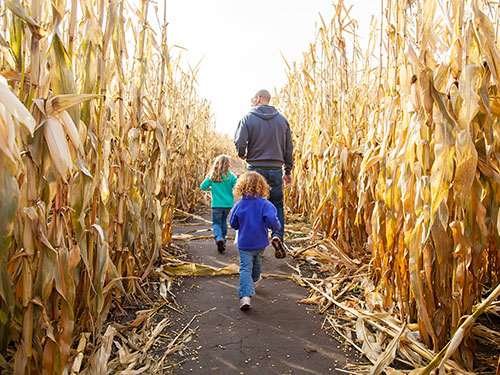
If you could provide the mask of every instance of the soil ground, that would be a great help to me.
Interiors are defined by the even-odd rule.
[[[185,326],[197,314],[202,314],[190,325],[197,330],[193,340],[187,344],[188,350],[184,351],[184,358],[178,358],[179,365],[174,370],[174,374],[228,374],[344,374],[349,372],[342,370],[347,362],[353,363],[359,361],[359,355],[342,341],[338,341],[321,329],[322,318],[318,315],[314,306],[300,304],[296,301],[307,297],[307,290],[288,279],[269,277],[261,281],[252,300],[252,308],[247,311],[240,311],[237,292],[239,275],[222,276],[185,277],[176,296],[177,302],[182,308],[182,314],[172,313],[177,327]],[[212,238],[179,242],[186,250],[190,261],[216,267],[224,267],[233,263],[238,264],[238,250],[233,240],[228,240],[226,252],[219,254]],[[286,263],[294,264],[294,259],[275,259],[272,247],[267,247],[263,261],[263,274],[289,275],[293,272]],[[200,220],[194,219],[189,226],[174,225],[174,234],[188,233],[198,235],[211,235],[211,225]],[[210,208],[205,208],[199,215],[210,221]],[[230,228],[228,236],[234,238],[235,232]]]

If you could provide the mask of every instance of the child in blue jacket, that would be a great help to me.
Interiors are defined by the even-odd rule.
[[[207,177],[201,184],[200,188],[205,191],[211,190],[211,194],[212,200],[211,204],[212,208],[212,218],[214,239],[219,252],[224,252],[226,246],[227,224],[227,218],[234,203],[233,188],[235,186],[237,179],[233,174],[229,172],[230,160],[230,156],[224,155],[219,155],[215,160]]]
[[[266,247],[270,244],[268,233],[268,229],[275,231],[279,230],[281,225],[277,216],[277,211],[275,206],[271,202],[266,199],[269,195],[269,187],[264,177],[256,172],[247,172],[240,176],[234,189],[236,195],[241,196],[241,200],[236,203],[230,215],[229,222],[232,228],[238,230],[238,246],[240,258],[240,278],[238,290],[240,301],[240,309],[245,310],[250,309],[251,296],[255,295],[255,290],[254,283],[260,279],[262,264],[262,255]]]

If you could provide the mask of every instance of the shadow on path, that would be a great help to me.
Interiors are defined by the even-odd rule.
[[[180,367],[175,368],[174,374],[246,374],[344,374],[348,372],[338,370],[343,368],[346,362],[357,357],[353,350],[326,334],[321,328],[322,318],[316,312],[315,307],[296,303],[307,296],[307,290],[287,279],[267,278],[261,281],[252,300],[252,308],[247,311],[240,311],[237,290],[239,276],[227,276],[185,277],[181,289],[177,294],[177,301],[184,311],[183,315],[174,313],[173,319],[178,320],[178,326],[185,325],[195,314],[208,312],[197,318],[190,326],[197,329],[193,341],[187,344],[192,350],[184,359]],[[238,264],[238,252],[237,247],[232,240],[228,240],[226,251],[220,255],[217,251],[212,238],[184,242],[189,261],[217,267],[224,267],[233,263]],[[268,247],[264,255],[263,264],[263,274],[275,274],[290,275],[292,271],[285,262],[295,263],[293,259],[275,259],[272,247]],[[212,234],[210,224],[193,219],[193,224],[198,223],[200,225],[180,226],[174,224],[174,235],[204,229],[209,231],[196,233],[202,235]],[[206,207],[201,214],[205,219],[210,219],[210,210]],[[234,237],[234,231],[230,228],[228,236]]]

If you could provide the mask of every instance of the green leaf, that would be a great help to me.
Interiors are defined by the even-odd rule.
[[[22,71],[23,60],[22,49],[22,42],[24,35],[24,28],[21,21],[17,18],[13,17],[12,23],[10,25],[10,31],[9,29],[10,37],[10,44],[14,57],[16,61],[16,68],[18,71]]]
[[[3,157],[0,156],[0,162],[1,166],[0,175],[0,260],[3,258],[10,244],[14,226],[14,217],[18,206],[19,196],[19,189],[15,178],[8,173],[5,168],[5,164],[3,161]]]
[[[56,74],[52,75],[51,85],[52,91],[54,95],[67,94],[75,94],[77,93],[74,75],[73,72],[71,59],[66,50],[61,40],[57,34],[54,35],[50,51],[52,60],[51,62],[55,67]],[[79,113],[78,109],[74,107],[74,108],[67,109],[75,124],[79,124]]]

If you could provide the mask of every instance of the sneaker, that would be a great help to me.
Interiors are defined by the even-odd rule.
[[[243,310],[247,310],[251,308],[251,298],[247,296],[245,297],[240,298],[240,309]]]
[[[223,241],[224,240],[218,240],[217,243],[217,251],[218,249],[219,253],[221,253],[225,251],[225,247],[226,247]]]
[[[286,256],[286,252],[283,246],[283,244],[280,238],[276,236],[272,238],[271,243],[275,250],[275,257],[279,259],[285,258]]]

